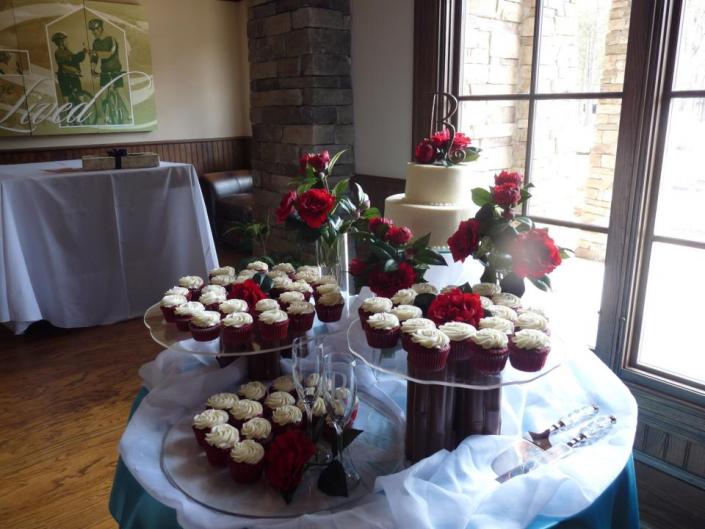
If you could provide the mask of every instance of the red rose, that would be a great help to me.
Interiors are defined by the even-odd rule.
[[[491,192],[492,200],[498,205],[506,209],[511,208],[517,205],[521,199],[521,194],[519,188],[515,185],[511,183],[506,183],[497,185],[491,188]]]
[[[523,179],[522,175],[518,172],[514,172],[502,171],[499,175],[495,175],[495,185],[499,186],[500,185],[509,183],[519,187],[522,185]]]
[[[377,235],[381,235],[383,229],[390,229],[394,224],[392,220],[388,218],[382,217],[374,217],[369,220],[368,227],[369,232]],[[383,228],[385,226],[388,228]]]
[[[456,132],[453,142],[452,150],[464,150],[468,148],[471,144],[471,139],[463,133],[459,132]]]
[[[448,129],[444,128],[444,129],[435,133],[431,137],[431,141],[434,147],[438,149],[443,148],[447,142],[450,138],[450,133]]]
[[[304,173],[309,162],[310,157],[314,155],[308,153],[304,153],[300,156],[299,160],[300,168],[300,173]]]
[[[335,202],[335,198],[329,192],[324,189],[319,189],[315,188],[309,190],[298,196],[295,205],[296,209],[304,222],[311,228],[319,228],[325,221],[329,212],[333,209]]]
[[[409,228],[404,226],[400,227],[393,226],[388,229],[385,237],[387,241],[393,245],[400,246],[405,244],[411,240],[413,234]]]
[[[480,220],[472,219],[461,222],[457,230],[447,241],[454,261],[463,261],[478,249],[480,238]]]
[[[442,131],[439,131],[432,135],[431,142],[434,147],[438,149],[446,148],[447,144],[450,140],[450,131],[444,128]],[[471,143],[471,139],[462,132],[456,132],[454,136],[451,150],[463,150],[469,147]]]
[[[417,144],[415,151],[415,162],[422,164],[428,164],[432,163],[435,159],[436,154],[436,150],[433,144],[428,140],[424,140]]]
[[[454,289],[447,293],[438,295],[431,303],[428,309],[428,318],[432,320],[439,326],[447,322],[453,321],[462,322],[478,327],[479,320],[484,317],[484,311],[481,304],[480,296],[470,293],[465,293],[458,289]]]
[[[280,204],[275,213],[277,222],[284,223],[291,214],[294,208],[294,204],[297,198],[297,193],[294,191],[290,191],[282,197]]]
[[[391,297],[399,290],[411,287],[416,281],[416,273],[411,265],[406,262],[401,262],[397,270],[390,272],[384,272],[382,268],[376,268],[370,272],[368,284],[370,288],[377,296],[386,297]]]
[[[300,483],[306,464],[316,451],[314,443],[299,429],[291,429],[275,438],[271,444],[266,454],[266,476],[269,483],[272,487],[284,492],[292,492]]]
[[[318,154],[312,153],[305,153],[300,156],[299,161],[301,173],[303,173],[309,164],[315,171],[320,172],[324,171],[327,168],[330,161],[330,157],[329,152],[326,150]]]
[[[359,276],[364,274],[367,270],[368,266],[366,262],[362,260],[357,258],[353,258],[349,264],[349,273],[354,276]]]
[[[266,295],[254,281],[250,279],[243,282],[232,285],[228,297],[230,299],[240,299],[246,301],[249,308],[253,311],[255,306],[258,301],[267,297]]]
[[[553,271],[562,261],[559,250],[554,241],[549,237],[547,229],[532,229],[517,236],[511,244],[509,252],[512,256],[513,272],[520,277],[540,278]]]

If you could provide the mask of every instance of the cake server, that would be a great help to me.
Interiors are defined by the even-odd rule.
[[[501,474],[496,479],[499,483],[503,483],[516,476],[525,474],[541,465],[548,464],[559,460],[571,454],[575,449],[597,440],[604,436],[612,427],[616,422],[616,417],[603,415],[595,419],[589,423],[574,437],[568,441],[557,445],[544,451],[539,450],[539,452],[534,454],[525,461]]]
[[[491,465],[496,474],[501,474],[529,459],[532,455],[551,448],[551,435],[557,432],[565,431],[583,423],[598,413],[599,407],[593,404],[584,406],[574,410],[561,418],[542,432],[526,432],[523,437],[494,459]]]

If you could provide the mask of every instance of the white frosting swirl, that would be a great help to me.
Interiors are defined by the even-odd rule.
[[[208,409],[194,416],[193,425],[196,429],[204,430],[203,429],[211,428],[216,425],[220,424],[224,424],[228,422],[228,413],[222,410],[212,409]]]
[[[258,312],[262,312],[270,310],[277,310],[280,308],[278,302],[273,299],[266,298],[258,301],[255,306],[255,310]]]
[[[506,333],[492,328],[484,328],[479,330],[478,330],[476,334],[470,338],[474,343],[485,349],[503,349],[507,347],[508,339]]]
[[[307,376],[304,381],[304,386],[308,388],[314,388],[319,385],[320,379],[320,375],[317,373],[312,373]]]
[[[415,299],[418,294],[415,289],[410,288],[398,290],[392,297],[391,300],[393,304],[398,305],[409,305],[413,304]]]
[[[456,322],[454,321],[445,323],[439,327],[440,331],[447,335],[450,340],[455,342],[464,341],[475,335],[477,331],[474,326],[463,322]]]
[[[319,277],[314,281],[314,282],[316,286],[320,286],[326,284],[332,284],[337,285],[338,281],[336,277],[332,275],[324,275]]]
[[[186,296],[190,293],[189,292],[188,288],[186,288],[178,286],[174,286],[168,290],[164,293],[164,296],[171,295],[177,295]]]
[[[257,272],[266,272],[270,269],[269,268],[268,264],[262,261],[256,260],[258,261],[253,261],[248,264],[247,267],[248,270],[253,270]]]
[[[380,297],[371,297],[364,300],[362,304],[362,308],[365,312],[373,314],[383,312],[388,312],[392,310],[393,304],[392,300],[388,298]]]
[[[334,291],[323,294],[319,297],[318,302],[319,304],[327,306],[335,306],[339,305],[344,304],[344,299],[342,295],[339,291]]]
[[[221,286],[225,287],[236,282],[237,278],[232,275],[217,275],[219,276],[214,276],[210,279],[211,285],[217,286]]]
[[[207,328],[215,326],[219,324],[221,320],[221,316],[219,312],[215,311],[207,311],[203,311],[194,313],[191,317],[191,323],[195,326],[201,328]]]
[[[263,412],[263,408],[261,404],[255,400],[243,399],[235,403],[230,410],[230,414],[236,419],[240,421],[248,420],[257,416],[261,416]]]
[[[433,294],[437,294],[438,290],[435,286],[430,283],[418,283],[414,284],[410,287],[418,293],[416,294],[423,294],[428,293]]]
[[[381,330],[389,330],[396,329],[400,327],[400,323],[398,318],[394,314],[383,312],[372,314],[367,320],[367,323],[370,328]]]
[[[236,271],[234,267],[226,265],[209,270],[209,276],[227,275],[232,276],[236,275]]]
[[[515,309],[521,307],[521,299],[517,296],[513,294],[504,292],[496,295],[492,296],[492,300],[494,304],[499,305],[503,305]]]
[[[231,449],[239,440],[239,434],[237,429],[229,424],[219,424],[212,427],[210,431],[205,436],[205,440],[209,445],[214,446],[220,449]]]
[[[199,302],[194,301],[190,301],[182,305],[177,306],[175,310],[175,314],[182,316],[190,316],[198,312],[206,311],[204,305]]]
[[[295,302],[301,302],[305,300],[305,296],[301,292],[291,291],[285,291],[278,297],[278,301],[282,303],[287,305]]]
[[[261,382],[257,381],[251,381],[241,385],[239,389],[238,394],[246,399],[258,401],[262,399],[265,395],[267,391],[266,385]]]
[[[259,463],[263,458],[265,454],[263,446],[255,440],[247,439],[246,440],[236,443],[230,451],[230,457],[234,462],[255,465]]]
[[[283,391],[274,391],[268,395],[265,401],[265,405],[271,409],[275,409],[287,405],[294,405],[295,401],[294,397],[290,393]]]
[[[514,331],[514,324],[510,321],[503,318],[497,317],[487,317],[479,320],[479,327],[482,329],[486,328],[490,328],[498,330],[503,332],[506,334],[512,334]]]
[[[207,406],[208,406],[214,409],[227,410],[231,408],[234,404],[240,400],[236,394],[232,393],[222,392],[224,393],[218,393],[210,396],[207,401]]]
[[[176,307],[183,304],[187,303],[187,298],[182,295],[172,294],[174,295],[166,295],[161,299],[160,306],[165,307]]]
[[[276,378],[272,382],[272,388],[277,391],[291,392],[295,390],[295,386],[292,375],[282,375]]]
[[[502,318],[510,321],[515,323],[517,319],[517,313],[512,309],[506,306],[502,305],[491,305],[488,310],[494,316]]]
[[[480,296],[481,307],[485,310],[489,310],[490,308],[491,307],[495,306],[491,299],[487,297],[483,296]]]
[[[249,269],[245,269],[245,270],[240,271],[237,277],[238,280],[247,279],[252,279],[258,272],[254,270]]]
[[[296,273],[294,277],[296,281],[304,281],[308,283],[312,283],[318,279],[319,275],[313,272],[307,271],[302,271]]]
[[[249,308],[247,302],[241,299],[231,299],[223,302],[219,305],[219,309],[222,313],[227,314],[242,312],[247,312]]]
[[[285,405],[274,409],[272,413],[272,418],[273,422],[280,426],[283,426],[289,424],[296,424],[301,422],[302,418],[302,411],[292,403],[291,405]],[[292,396],[286,394],[290,397]]]
[[[297,301],[292,303],[287,306],[287,313],[293,315],[311,314],[315,311],[314,307],[311,303],[304,301]]]
[[[237,312],[228,314],[221,322],[223,326],[239,328],[249,325],[253,324],[253,318],[249,313],[245,312]]]
[[[261,440],[267,439],[271,433],[271,423],[266,419],[258,417],[251,419],[244,423],[241,428],[241,432],[244,437],[248,439]]]
[[[178,281],[179,286],[191,289],[197,289],[201,287],[204,283],[204,281],[201,277],[197,276],[182,276]]]
[[[402,322],[412,318],[418,318],[422,317],[422,311],[418,306],[404,304],[400,304],[393,308],[391,312],[393,314]]]
[[[425,318],[413,318],[406,320],[401,323],[401,330],[403,333],[410,334],[418,330],[426,328],[436,328],[435,324],[432,320]]]
[[[454,290],[460,288],[456,285],[448,285],[444,287],[440,290],[441,295],[442,294],[445,294],[454,291]]]
[[[531,312],[536,313],[542,316],[548,320],[550,320],[549,316],[547,312],[547,311],[542,308],[533,306],[529,306],[527,307],[523,307],[519,310],[521,313],[526,312]]]
[[[288,316],[286,312],[278,309],[274,310],[267,310],[259,314],[258,321],[271,325],[277,323],[283,322],[288,320]]]
[[[321,417],[327,414],[324,399],[321,397],[317,397],[313,404],[312,409],[312,415],[316,417]],[[299,400],[296,405],[303,412],[301,413],[305,412],[305,405],[303,401]]]
[[[286,272],[277,270],[272,270],[268,272],[267,271],[266,276],[272,279],[272,280],[278,277],[288,278],[288,276]]]
[[[205,305],[219,304],[225,301],[226,297],[225,293],[221,293],[212,291],[209,291],[199,297],[199,302]]]
[[[285,275],[286,276],[277,277],[273,278],[272,283],[272,288],[280,289],[281,290],[286,289],[292,285],[293,281],[289,277]]]
[[[271,270],[282,271],[288,274],[294,273],[295,269],[291,263],[286,262],[284,263],[279,263],[275,265]]]
[[[203,287],[201,291],[201,296],[205,295],[206,293],[213,292],[226,296],[227,294],[225,287],[217,284],[211,284]]]
[[[479,295],[487,297],[493,297],[501,292],[501,287],[495,283],[483,282],[484,283],[479,283],[472,286],[472,292]]]
[[[522,329],[533,329],[541,331],[546,331],[548,327],[548,320],[540,314],[533,312],[522,312],[518,317],[516,321],[516,326]]]
[[[318,266],[306,265],[300,265],[296,270],[296,272],[310,272],[318,275],[319,277],[321,274],[320,269]]]
[[[320,295],[322,295],[333,292],[340,292],[340,288],[337,284],[333,283],[325,283],[316,287],[316,292]]]
[[[532,349],[543,349],[550,346],[550,337],[540,330],[530,329],[523,329],[516,332],[512,339],[513,344],[518,348],[527,350]]]
[[[448,336],[438,329],[432,328],[424,328],[413,332],[410,337],[411,341],[422,346],[422,347],[430,349],[442,349],[448,346],[450,341]]]
[[[293,281],[289,286],[288,284],[287,290],[295,291],[304,293],[312,293],[313,291],[312,287],[305,281],[296,280],[298,281]]]

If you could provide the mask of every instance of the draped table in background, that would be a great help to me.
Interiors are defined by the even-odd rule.
[[[163,162],[157,168],[102,171],[82,171],[80,160],[0,166],[0,320],[20,334],[34,321],[47,320],[57,327],[80,327],[112,323],[141,315],[179,277],[186,274],[207,275],[207,270],[217,265],[217,257],[197,176],[192,165]]]

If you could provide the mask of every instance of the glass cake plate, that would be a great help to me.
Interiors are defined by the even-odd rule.
[[[356,502],[372,492],[376,477],[394,473],[404,468],[404,421],[398,410],[361,390],[357,393],[360,399],[358,416],[353,427],[364,430],[346,449],[362,479],[347,497],[329,497],[318,490],[316,483],[321,466],[307,471],[290,504],[286,504],[279,492],[269,486],[264,475],[257,483],[249,485],[238,484],[231,479],[227,467],[214,467],[208,463],[204,451],[196,442],[191,426],[193,413],[185,416],[170,429],[164,437],[161,460],[161,467],[170,482],[190,498],[202,505],[222,513],[251,517],[284,518],[325,511],[336,511]]]

